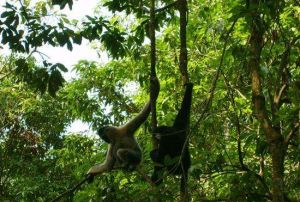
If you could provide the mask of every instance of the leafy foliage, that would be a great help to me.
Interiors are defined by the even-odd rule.
[[[60,7],[60,9],[63,9],[68,3],[69,8],[72,9],[73,1],[74,0],[52,0],[52,4],[55,5],[59,5]]]
[[[0,174],[0,201],[49,201],[81,180],[89,167],[104,160],[107,146],[96,137],[65,133],[67,125],[77,119],[84,121],[94,129],[107,124],[121,125],[134,116],[149,98],[150,49],[148,44],[149,10],[148,2],[133,0],[104,1],[100,6],[109,10],[109,18],[100,12],[87,17],[81,22],[74,23],[58,12],[52,12],[56,4],[63,10],[67,5],[71,10],[74,0],[39,1],[34,7],[29,1],[23,1],[19,4],[9,0],[4,6],[0,19],[1,44],[12,50],[12,55],[0,58]],[[299,6],[297,1],[261,1],[258,7],[247,1],[189,1],[189,11],[187,33],[189,78],[194,82],[194,89],[189,141],[192,163],[188,185],[190,190],[190,199],[194,201],[270,201],[272,186],[272,159],[270,153],[271,145],[262,129],[252,102],[252,87],[251,68],[248,64],[252,57],[250,47],[251,28],[255,26],[264,31],[259,73],[262,83],[261,88],[267,114],[273,125],[277,127],[283,140],[288,140],[284,161],[284,186],[286,198],[296,201],[300,200],[299,145],[299,101],[300,91]],[[179,178],[165,175],[164,185],[154,188],[144,179],[154,168],[148,154],[152,147],[149,121],[135,134],[143,149],[144,159],[139,172],[130,173],[118,170],[98,176],[94,183],[85,185],[73,195],[66,196],[65,201],[153,201],[157,199],[168,201],[180,200]],[[178,110],[183,92],[179,69],[179,18],[176,4],[168,0],[162,0],[157,6],[157,70],[161,85],[161,90],[157,103],[158,123],[162,125],[172,123]],[[87,39],[110,53],[111,60],[104,65],[89,61],[80,61],[74,68],[78,77],[70,82],[65,82],[62,75],[68,70],[62,63],[51,63],[45,60],[41,62],[31,55],[44,45],[66,47],[71,51],[74,44],[81,44],[82,39]],[[259,13],[260,23],[253,24],[254,13]],[[50,25],[46,19],[50,16],[55,19]]]
[[[48,90],[48,91],[51,96],[55,96],[55,94],[58,90],[63,84],[65,80],[62,76],[61,71],[66,72],[68,71],[64,65],[60,63],[52,64],[45,61],[44,60],[44,65],[47,67],[51,66],[49,71],[47,68],[41,67],[43,68],[37,67],[31,62],[31,64],[27,62],[24,58],[19,58],[21,59],[16,60],[16,67],[15,72],[19,79],[29,84],[30,86],[39,91],[43,94]]]

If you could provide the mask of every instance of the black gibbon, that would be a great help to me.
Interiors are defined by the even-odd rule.
[[[130,171],[134,170],[140,163],[142,159],[142,152],[140,147],[134,135],[135,131],[145,122],[150,113],[151,109],[151,101],[148,101],[139,114],[127,123],[124,125],[118,127],[112,126],[107,126],[103,127],[98,130],[99,137],[109,144],[107,154],[104,163],[95,165],[90,168],[87,173],[88,178],[92,181],[93,177],[97,174],[110,171],[115,168],[123,168]],[[157,99],[159,92],[159,82],[156,77],[155,79],[151,79],[151,82],[154,84],[155,100]]]
[[[188,82],[185,86],[185,92],[181,107],[172,126],[160,126],[156,128],[153,132],[154,138],[157,139],[158,144],[158,148],[150,152],[150,156],[152,160],[155,164],[154,171],[151,178],[154,183],[158,186],[162,181],[163,173],[166,168],[169,174],[177,175],[181,175],[181,191],[183,189],[188,177],[187,172],[190,167],[191,163],[189,149],[187,143],[187,133],[189,121],[191,104],[192,100],[192,96],[193,84]]]

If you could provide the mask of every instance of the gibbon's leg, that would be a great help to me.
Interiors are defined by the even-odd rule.
[[[95,175],[96,175],[100,173],[108,172],[109,171],[113,169],[111,168],[110,167],[106,161],[105,163],[99,164],[97,164],[91,167],[88,171],[86,175],[87,179],[88,179],[88,183],[92,183],[94,179]]]
[[[107,171],[111,171],[112,170],[115,163],[115,159],[113,155],[113,148],[110,143],[109,145],[107,154],[105,162],[101,164],[97,164],[93,166],[88,170],[87,174],[94,175],[102,173]]]
[[[88,170],[88,174],[94,174],[94,175],[96,174],[105,172],[110,170],[107,164],[108,163],[104,163],[100,164],[97,164],[93,166]]]
[[[133,170],[137,164],[138,165],[141,161],[142,157],[140,151],[135,150],[126,148],[119,148],[117,152],[117,156],[119,159],[122,166],[123,167],[130,170]]]

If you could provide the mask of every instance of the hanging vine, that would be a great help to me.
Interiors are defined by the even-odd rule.
[[[189,77],[187,68],[188,60],[187,43],[186,36],[187,18],[188,9],[187,8],[187,1],[185,0],[178,0],[178,7],[180,15],[180,56],[179,67],[182,77],[183,83],[185,84],[189,82]]]
[[[151,51],[150,55],[151,59],[150,73],[150,80],[157,79],[156,70],[156,57],[155,30],[155,0],[151,0],[150,11],[150,23],[149,30],[151,45]],[[151,121],[152,129],[154,130],[157,126],[157,122],[156,105],[156,101],[154,97],[155,92],[153,91],[155,90],[153,84],[153,82],[150,82],[150,88],[151,108]],[[153,144],[153,148],[157,148],[158,146],[158,144],[154,137],[152,140]]]

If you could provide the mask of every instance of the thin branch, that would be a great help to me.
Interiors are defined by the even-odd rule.
[[[300,35],[298,35],[298,36],[294,38],[290,44],[290,46],[294,46],[300,38]]]
[[[286,85],[288,84],[283,84],[283,85],[278,93],[278,95],[275,94],[274,97],[274,101],[275,105],[279,105],[279,104],[284,93],[288,86]]]
[[[173,2],[163,7],[156,9],[155,8],[155,13],[164,12],[164,11],[176,6],[177,5],[177,1],[176,1],[174,2]],[[146,13],[150,13],[152,11],[149,11],[149,9],[145,7],[143,7],[143,11]]]
[[[263,154],[260,154],[259,160],[259,164],[260,168],[258,175],[261,175],[259,176],[264,177],[265,164],[264,161],[265,159]]]
[[[153,84],[152,80],[157,79],[156,68],[156,39],[155,30],[156,26],[155,17],[155,0],[151,0],[150,13],[150,23],[149,30],[151,47],[150,58],[151,62],[150,67],[150,90],[151,110],[151,121],[152,131],[154,131],[157,127],[157,117],[156,106],[156,102],[155,93],[156,95],[154,83]],[[152,141],[153,149],[157,149],[158,147],[158,142],[154,137],[152,134]]]
[[[259,180],[269,196],[271,197],[272,195],[272,193],[271,193],[269,188],[264,178],[255,172],[250,169],[248,168],[250,167],[245,166],[245,168],[241,168],[240,166],[234,166],[233,164],[233,167],[239,168],[243,171],[245,171],[252,174]]]
[[[282,55],[281,62],[279,70],[279,75],[282,75],[282,79],[281,80],[282,86],[278,92],[275,92],[273,102],[277,107],[278,108],[280,107],[283,101],[282,98],[286,93],[288,89],[289,85],[288,87],[288,69],[287,69],[289,62],[290,54],[292,46],[294,46],[300,38],[300,36],[296,36],[290,43],[288,42],[286,42],[286,48]],[[284,71],[285,69],[285,73]]]
[[[296,123],[294,127],[289,133],[285,139],[284,141],[285,145],[288,145],[290,141],[294,136],[295,135],[296,135],[297,130],[298,132],[299,127],[299,123],[300,122]]]
[[[273,109],[278,110],[281,106],[282,102],[282,97],[286,94],[288,87],[288,70],[287,68],[290,60],[290,56],[291,46],[288,42],[286,45],[286,48],[282,55],[281,60],[281,62],[279,68],[278,76],[281,77],[281,82],[277,82],[278,84],[283,86],[279,87],[276,84],[275,91],[272,105],[273,105],[276,107]]]
[[[224,58],[230,33],[232,32],[235,25],[239,18],[237,18],[233,23],[227,33],[225,37],[225,41],[222,53],[221,58],[217,71],[212,87],[210,96],[203,111],[194,126],[193,128],[194,130],[201,121],[204,116],[204,115],[209,109],[209,107],[213,99],[214,94],[216,87],[217,81],[221,72],[221,68],[223,65]],[[246,165],[245,166],[242,160],[240,162],[242,166],[238,168],[240,168],[244,171],[246,171],[252,173],[261,183],[265,189],[267,193],[268,193],[270,197],[271,195],[269,188],[266,183],[264,178],[248,168]],[[190,135],[189,133],[188,138]]]
[[[156,9],[155,12],[156,13],[158,13],[164,11],[168,9],[176,6],[178,1],[176,1],[174,2],[169,4],[161,8]]]
[[[155,183],[151,180],[151,178],[144,173],[141,169],[142,168],[138,168],[137,167],[136,172],[144,178],[151,186],[151,187],[155,187]]]
[[[178,7],[180,18],[180,50],[179,69],[181,73],[183,82],[183,84],[187,84],[189,82],[189,78],[187,66],[188,62],[187,38],[186,35],[187,19],[187,15],[188,9],[187,0],[178,0]],[[187,179],[188,174],[185,171],[182,164],[182,158],[184,155],[185,150],[188,149],[189,141],[187,137],[188,137],[189,131],[187,131],[185,135],[186,140],[184,142],[179,162],[181,163],[182,169],[180,189],[180,195],[181,201],[188,201],[189,196],[188,192]],[[190,118],[190,114],[189,117],[185,117],[187,118],[187,127],[189,130]]]
[[[210,96],[208,100],[206,100],[204,108],[200,116],[196,122],[193,126],[188,132],[186,140],[183,146],[183,148],[181,154],[181,159],[182,157],[184,152],[184,148],[188,145],[189,139],[191,135],[191,134],[189,131],[194,131],[199,124],[202,120],[204,116],[209,110],[209,106],[211,105],[214,95],[214,94],[221,69],[221,68],[223,65],[224,58],[226,50],[229,37],[230,33],[232,32],[235,25],[239,18],[236,18],[232,24],[230,28],[226,34],[225,41],[221,57],[219,65],[212,85],[211,90]]]
[[[19,0],[20,6],[21,4],[21,9],[23,10],[25,19],[26,19],[27,23],[25,24],[29,25],[28,24],[30,20],[30,19],[26,11],[26,9],[23,3],[22,4],[22,0]]]
[[[81,187],[81,185],[90,179],[90,176],[86,176],[86,177],[74,186],[73,188],[69,189],[62,193],[58,196],[52,200],[51,201],[51,202],[55,202],[60,200],[61,198],[70,193],[72,193],[76,190]]]
[[[12,70],[11,72],[9,72],[1,77],[0,80],[1,81],[5,79],[5,78],[11,74],[12,74]]]
[[[226,50],[229,37],[230,33],[232,32],[235,25],[239,18],[237,18],[232,24],[230,28],[226,34],[225,39],[224,47],[223,48],[221,57],[219,65],[210,91],[211,92],[209,97],[205,104],[204,108],[200,116],[192,128],[192,130],[196,128],[202,120],[204,116],[209,110],[209,106],[211,105],[214,95],[214,94],[221,69],[222,68],[225,55]]]
[[[187,11],[188,13],[187,5],[187,1],[185,0],[178,0],[178,7],[180,15],[180,50],[179,69],[181,73],[183,82],[183,84],[185,84],[189,82],[189,77],[187,68],[188,62],[188,56],[186,36],[187,18]]]
[[[237,113],[236,112],[237,109],[235,100],[234,99],[234,95],[231,89],[232,89],[231,84],[230,86],[229,82],[224,73],[222,73],[222,74],[224,78],[225,83],[229,91],[230,100],[234,108],[235,123],[237,130],[237,141],[238,157],[240,164],[243,169],[247,168],[246,167],[243,161],[243,157],[241,145],[241,126],[239,117]]]

